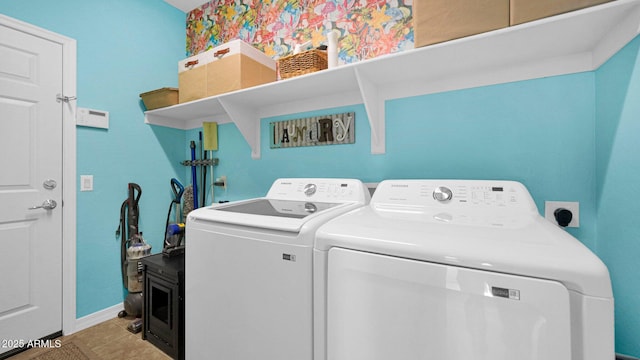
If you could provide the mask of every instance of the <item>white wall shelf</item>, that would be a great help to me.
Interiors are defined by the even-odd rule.
[[[198,7],[199,7],[208,2],[207,0],[166,0],[164,1],[176,8],[186,13],[188,13]]]
[[[385,101],[394,99],[551,76],[595,70],[640,33],[640,0],[617,0],[597,6],[528,23],[373,59],[203,99],[145,112],[145,123],[184,129],[201,127],[203,121],[234,122],[250,147],[253,159],[260,158],[260,118],[364,103],[371,128],[371,153],[378,154],[385,153]]]

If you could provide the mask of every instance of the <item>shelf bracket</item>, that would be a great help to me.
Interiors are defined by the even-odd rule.
[[[257,112],[246,104],[239,104],[231,100],[227,97],[221,96],[218,100],[232,121],[236,126],[247,142],[251,149],[251,157],[254,159],[260,159],[260,119],[257,114]]]
[[[368,77],[364,76],[360,70],[355,68],[355,73],[358,84],[369,122],[371,130],[371,154],[383,154],[386,152],[385,143],[385,105],[384,101],[380,99],[380,94],[378,86],[371,81]]]

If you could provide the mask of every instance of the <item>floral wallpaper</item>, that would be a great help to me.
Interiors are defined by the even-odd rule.
[[[187,14],[187,33],[186,52],[188,57],[232,40],[241,39],[253,45],[274,59],[291,54],[295,45],[311,40],[314,47],[327,44],[326,34],[333,29],[337,29],[341,35],[339,39],[339,63],[344,64],[414,48],[412,21],[412,0],[230,0],[213,0]]]

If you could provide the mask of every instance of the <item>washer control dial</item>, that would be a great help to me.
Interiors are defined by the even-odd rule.
[[[452,191],[449,188],[442,186],[436,188],[433,192],[433,198],[438,201],[440,202],[444,202],[448,201],[452,199],[453,195]]]
[[[305,185],[303,191],[305,195],[310,197],[316,193],[317,188],[316,184],[310,183]]]

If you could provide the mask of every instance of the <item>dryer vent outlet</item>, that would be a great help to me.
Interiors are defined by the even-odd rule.
[[[545,201],[545,218],[555,224],[562,227],[572,227],[576,228],[579,227],[579,202]]]

